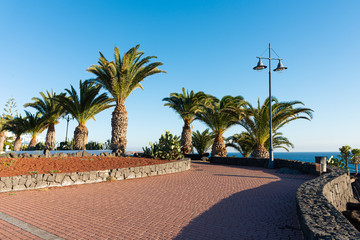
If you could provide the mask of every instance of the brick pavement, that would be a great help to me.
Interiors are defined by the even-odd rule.
[[[0,194],[0,211],[64,239],[303,239],[296,216],[295,197],[296,190],[299,185],[312,177],[307,175],[291,175],[277,174],[275,170],[247,167],[220,166],[193,162],[191,171],[141,179],[99,183],[41,190],[35,190]],[[4,221],[0,221],[0,239],[37,239],[33,235]]]

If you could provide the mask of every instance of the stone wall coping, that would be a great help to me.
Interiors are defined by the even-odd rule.
[[[67,186],[72,185],[85,184],[108,181],[130,179],[147,177],[180,172],[189,170],[191,165],[191,160],[187,158],[184,158],[176,161],[158,164],[133,167],[103,170],[84,172],[60,173],[51,173],[41,174],[25,175],[5,177],[0,177],[0,192],[18,191],[32,189],[37,189],[50,187]]]

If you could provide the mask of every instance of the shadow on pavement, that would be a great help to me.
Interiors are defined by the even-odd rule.
[[[259,187],[239,192],[234,194],[227,198],[222,200],[193,220],[185,227],[181,231],[175,239],[270,239],[304,239],[298,223],[296,212],[296,205],[295,200],[296,190],[305,179],[301,181],[294,181],[285,178]],[[255,176],[244,176],[253,178]]]

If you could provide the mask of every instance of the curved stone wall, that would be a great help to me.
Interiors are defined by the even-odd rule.
[[[0,177],[0,192],[17,191],[31,189],[36,189],[59,186],[65,186],[81,184],[85,184],[99,182],[137,178],[153,176],[185,171],[190,169],[191,159],[183,159],[174,162],[170,162],[161,164],[127,168],[123,168],[106,170],[85,172],[63,173],[38,174],[7,177]]]
[[[328,166],[329,173],[323,175],[319,177],[304,183],[298,188],[296,197],[298,210],[298,215],[301,227],[303,231],[305,239],[360,239],[360,232],[358,232],[344,216],[341,212],[342,211],[346,210],[346,203],[354,200],[350,180],[349,172],[346,170],[334,167]]]

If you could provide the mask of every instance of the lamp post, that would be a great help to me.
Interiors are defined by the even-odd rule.
[[[287,69],[287,67],[284,67],[282,63],[281,62],[282,58],[271,58],[271,45],[269,42],[269,57],[257,57],[259,60],[257,66],[252,69],[257,70],[262,70],[268,67],[262,63],[261,59],[268,59],[269,61],[269,118],[270,118],[269,122],[270,128],[269,132],[270,136],[269,158],[269,161],[268,168],[274,168],[273,148],[273,143],[272,124],[272,100],[271,81],[271,60],[275,60],[279,61],[278,64],[277,68],[272,71],[281,71]]]

